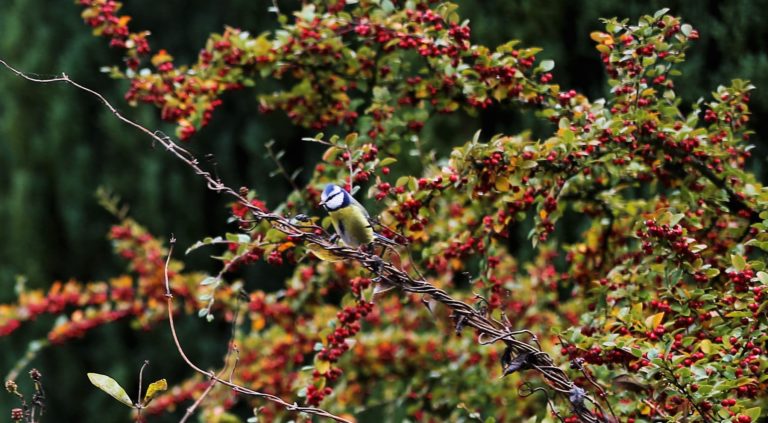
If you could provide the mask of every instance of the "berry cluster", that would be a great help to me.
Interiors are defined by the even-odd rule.
[[[340,325],[330,334],[326,338],[326,344],[316,355],[317,362],[326,363],[321,370],[316,367],[313,373],[314,384],[307,387],[306,396],[306,403],[316,407],[328,395],[332,394],[332,389],[327,386],[321,389],[316,386],[325,385],[325,381],[334,381],[342,375],[342,370],[331,365],[336,362],[350,348],[347,339],[355,336],[361,329],[360,321],[372,311],[374,304],[360,299],[353,305],[347,306],[337,313],[337,318]],[[370,285],[370,280],[363,278],[358,278],[352,281],[352,291],[358,293]]]

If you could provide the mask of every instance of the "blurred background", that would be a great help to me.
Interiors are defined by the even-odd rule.
[[[19,277],[31,288],[46,287],[56,280],[103,280],[125,272],[125,262],[114,256],[106,236],[114,218],[98,205],[94,194],[99,186],[108,188],[130,205],[130,215],[162,239],[174,233],[181,247],[228,230],[226,199],[211,193],[191,172],[136,131],[123,125],[93,98],[68,86],[32,84],[0,69],[0,304],[12,302]],[[598,18],[617,16],[633,20],[667,6],[699,30],[701,39],[693,44],[676,85],[685,103],[694,102],[734,78],[749,79],[758,87],[752,101],[755,153],[750,166],[765,179],[766,136],[768,132],[768,24],[768,0],[722,2],[567,0],[546,2],[516,0],[459,1],[461,16],[471,21],[473,42],[494,46],[515,38],[525,45],[544,47],[539,59],[555,59],[554,82],[596,98],[606,95],[605,76],[589,33],[604,28]],[[79,16],[81,8],[71,1],[3,0],[0,4],[0,57],[21,70],[46,76],[64,72],[78,82],[101,93],[132,119],[172,135],[173,126],[159,121],[159,110],[149,106],[130,108],[122,99],[128,83],[111,79],[99,68],[120,63],[120,52],[109,50],[107,40],[94,38]],[[190,374],[173,352],[146,347],[158,343],[171,346],[167,331],[135,332],[126,323],[101,329],[63,348],[48,349],[31,363],[42,370],[49,389],[49,408],[54,421],[125,421],[125,413],[103,414],[119,404],[89,386],[84,375],[88,370],[109,374],[129,386],[136,385],[138,369],[145,358],[152,362],[146,377],[180,379]],[[273,208],[291,188],[281,177],[269,178],[275,164],[266,157],[265,143],[273,139],[279,149],[291,149],[284,159],[288,169],[313,168],[319,149],[299,139],[315,133],[295,127],[282,115],[259,116],[255,91],[244,90],[226,95],[211,124],[190,141],[189,147],[200,157],[213,153],[219,175],[231,186],[251,186]],[[132,28],[150,30],[152,49],[166,48],[179,65],[193,60],[211,32],[221,32],[226,24],[259,33],[278,26],[267,1],[233,0],[225,3],[197,0],[127,0],[123,11],[133,17]],[[536,136],[548,127],[535,119],[533,112],[496,107],[473,117],[458,115],[432,121],[422,134],[428,146],[442,151],[466,141],[479,128],[486,136],[532,129]],[[0,340],[0,372],[4,376],[24,354],[30,341],[44,336],[53,322],[42,320]],[[222,354],[222,328],[193,321],[183,329],[200,334],[189,348],[192,355],[214,359]],[[215,263],[200,252],[184,258],[190,268],[216,272]],[[8,410],[14,399],[2,392],[0,410]],[[278,1],[283,11],[298,7],[299,2]]]

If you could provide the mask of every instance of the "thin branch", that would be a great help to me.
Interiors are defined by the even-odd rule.
[[[179,423],[185,423],[188,418],[192,416],[197,408],[212,390],[216,383],[215,379],[211,381],[206,388],[192,405],[186,409],[184,416],[179,421]]]
[[[285,151],[281,151],[277,153],[273,150],[274,140],[271,140],[265,144],[268,154],[271,160],[277,165],[278,171],[289,183],[294,191],[298,192],[301,195],[302,191],[296,183],[296,182],[288,172],[280,160],[281,158],[279,155]]]
[[[668,365],[665,361],[664,368],[669,374],[669,376],[666,380],[671,382],[679,392],[683,394],[692,406],[699,414],[703,422],[708,423],[712,421],[708,414],[703,411],[699,406],[686,387],[680,384],[675,375],[672,369],[668,367]]]
[[[139,383],[137,399],[137,403],[141,403],[142,390],[143,378],[143,373],[149,362],[148,360],[144,360],[144,361],[139,373]]]
[[[233,326],[230,337],[227,343],[228,348],[224,358],[222,368],[218,375],[219,379],[223,375],[227,368],[227,364],[232,351],[237,349],[233,346],[240,309],[240,304],[241,296],[238,294],[235,310],[235,315],[233,319]],[[216,379],[211,379],[207,387],[190,407],[187,408],[185,413],[179,423],[185,423],[189,417],[191,417],[216,384]],[[239,356],[238,355],[229,377],[229,382],[232,382],[232,376],[239,360]],[[166,273],[167,271],[167,266],[168,262],[166,262]]]
[[[176,239],[172,236],[169,242],[169,250],[165,266],[165,284],[169,324],[174,342],[180,355],[187,365],[197,372],[211,379],[211,380],[229,387],[234,391],[238,393],[265,399],[276,403],[284,407],[286,410],[306,413],[328,418],[341,422],[352,423],[352,422],[321,409],[312,407],[303,407],[299,406],[295,403],[291,404],[274,395],[264,393],[252,390],[220,378],[213,372],[206,371],[195,364],[188,358],[182,347],[176,331],[175,324],[173,318],[173,295],[170,288],[170,283],[168,275],[168,269]]]
[[[143,364],[140,369],[139,376],[138,393],[136,402],[137,406],[137,421],[141,421],[141,417],[143,408],[142,401],[142,393],[143,375],[144,369],[148,366],[149,362],[148,360],[144,360]]]

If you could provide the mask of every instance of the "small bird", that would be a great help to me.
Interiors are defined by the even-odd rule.
[[[347,246],[353,247],[366,246],[373,242],[376,235],[373,230],[367,210],[344,189],[336,184],[328,184],[322,192],[320,205],[328,212],[335,230],[338,235]]]
[[[336,232],[346,246],[356,248],[362,246],[367,249],[375,241],[383,245],[385,249],[393,249],[397,245],[393,240],[374,232],[367,210],[344,189],[336,184],[327,184],[322,193],[320,205],[328,212]],[[373,296],[379,295],[396,287],[396,286],[385,282],[377,281],[374,287]],[[318,258],[328,261],[339,261],[338,256],[333,256],[330,251],[317,253],[319,248],[309,248]]]

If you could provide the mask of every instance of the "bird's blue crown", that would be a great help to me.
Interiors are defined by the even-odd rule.
[[[336,185],[334,184],[330,183],[326,185],[323,191],[323,197],[327,197],[331,195],[331,194],[338,185]]]

